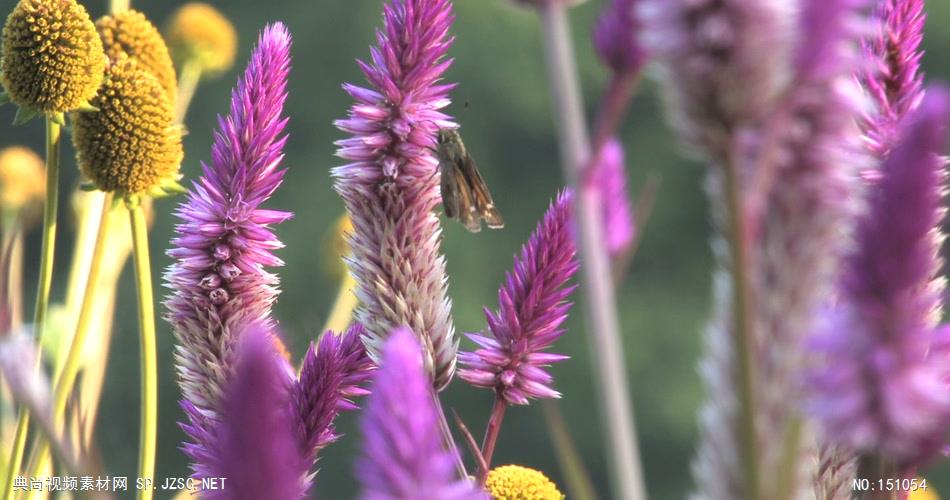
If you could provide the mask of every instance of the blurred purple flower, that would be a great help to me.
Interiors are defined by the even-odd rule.
[[[333,169],[334,187],[344,201],[355,228],[350,240],[353,255],[346,261],[359,286],[356,291],[360,303],[355,316],[365,329],[364,340],[373,359],[378,359],[385,339],[395,327],[408,326],[418,335],[425,349],[425,365],[437,388],[444,388],[454,375],[458,343],[450,313],[444,257],[439,253],[441,228],[434,209],[440,202],[438,163],[432,151],[438,129],[456,126],[441,110],[449,104],[448,92],[453,86],[439,82],[452,60],[444,59],[452,40],[447,33],[454,19],[449,0],[390,0],[384,8],[384,29],[377,32],[377,46],[371,49],[372,63],[358,62],[372,88],[344,84],[344,88],[356,101],[346,118],[335,123],[339,129],[353,136],[338,142],[338,156],[352,163]]]
[[[923,76],[920,70],[920,61],[923,54],[921,47],[926,16],[923,0],[884,0],[878,8],[876,17],[878,24],[876,34],[864,43],[865,60],[872,61],[872,65],[859,74],[859,79],[876,105],[874,111],[866,116],[862,123],[871,151],[879,157],[883,157],[894,145],[898,138],[900,124],[909,113],[918,107],[923,95]]]
[[[203,164],[203,174],[176,213],[181,220],[168,255],[175,260],[165,275],[166,286],[172,291],[166,301],[167,317],[180,343],[176,348],[176,363],[186,411],[193,419],[188,427],[194,430],[193,439],[199,439],[208,433],[195,428],[215,420],[220,410],[222,392],[232,372],[238,334],[245,325],[254,323],[269,331],[274,330],[271,307],[278,293],[278,277],[265,270],[265,266],[279,266],[283,263],[271,252],[283,246],[268,227],[291,217],[290,213],[260,208],[282,182],[284,171],[279,169],[286,137],[282,136],[287,120],[281,116],[286,95],[286,82],[289,71],[291,37],[284,25],[277,23],[264,29],[244,75],[232,94],[230,117],[220,118],[212,153],[212,165]]]
[[[611,0],[609,4],[605,6],[597,21],[593,33],[594,46],[598,55],[616,74],[638,73],[646,61],[647,56],[638,38],[640,27],[635,11],[637,3],[641,0]]]
[[[628,191],[626,169],[623,145],[615,138],[611,138],[604,146],[598,162],[594,167],[592,174],[594,184],[599,188],[603,206],[604,234],[606,238],[606,246],[611,257],[616,258],[623,255],[629,249],[633,242],[636,234],[636,228],[632,204]]]
[[[227,478],[223,489],[202,492],[203,498],[222,500],[298,499],[304,496],[307,486],[308,462],[298,444],[291,407],[292,366],[277,352],[272,337],[259,325],[252,325],[243,333],[236,350],[236,361],[233,374],[225,388],[219,419],[212,430],[213,440],[207,450],[206,477]]]
[[[381,354],[380,366],[375,375],[371,395],[368,399],[361,426],[364,440],[361,457],[357,460],[357,476],[362,485],[362,498],[368,500],[455,500],[472,499],[487,500],[487,495],[478,491],[468,479],[455,477],[454,458],[443,446],[434,399],[435,395],[423,366],[422,349],[414,334],[406,328],[398,328],[389,335]]]
[[[637,10],[641,45],[657,63],[656,68],[665,96],[670,122],[679,134],[681,141],[707,158],[721,163],[729,153],[731,135],[740,127],[760,119],[772,109],[791,73],[791,57],[795,32],[795,2],[767,0],[638,0]]]
[[[529,403],[529,398],[556,398],[561,395],[552,388],[552,376],[543,368],[551,363],[566,360],[567,356],[544,352],[565,332],[561,327],[572,304],[566,300],[575,287],[566,285],[578,268],[571,225],[571,197],[569,192],[563,192],[553,203],[515,261],[513,272],[506,274],[506,283],[498,290],[499,310],[484,309],[491,337],[475,334],[467,336],[481,347],[474,352],[463,352],[458,356],[462,365],[459,376],[475,386],[494,389],[507,403],[525,405]]]
[[[814,341],[814,349],[824,355],[826,362],[810,379],[813,398],[809,407],[822,426],[826,438],[864,453],[879,454],[904,465],[934,452],[943,443],[950,425],[950,387],[947,383],[947,359],[940,349],[931,350],[942,299],[941,287],[932,287],[939,264],[939,247],[932,235],[943,219],[944,161],[938,156],[944,149],[947,120],[950,115],[950,95],[944,89],[931,89],[919,110],[903,123],[901,138],[882,167],[882,179],[871,191],[869,212],[861,220],[857,235],[857,248],[846,266],[838,306],[828,313]]]
[[[362,327],[356,322],[341,336],[329,331],[324,334],[317,345],[312,342],[304,359],[299,378],[293,389],[293,402],[299,437],[306,454],[315,460],[318,452],[339,437],[333,425],[334,420],[340,411],[358,409],[352,399],[370,394],[363,386],[370,377],[374,368],[361,341]]]

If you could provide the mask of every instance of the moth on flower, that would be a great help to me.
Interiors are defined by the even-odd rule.
[[[491,194],[472,157],[468,152],[457,130],[444,128],[438,131],[438,147],[437,152],[441,174],[441,194],[445,215],[449,218],[458,220],[471,232],[476,233],[481,231],[483,219],[490,229],[499,229],[504,227],[503,218],[495,207]]]

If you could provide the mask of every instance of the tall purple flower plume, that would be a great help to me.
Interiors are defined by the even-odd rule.
[[[764,0],[644,0],[640,11],[644,45],[659,62],[659,76],[665,89],[671,122],[683,141],[710,164],[709,187],[716,230],[713,247],[717,252],[713,316],[706,338],[706,351],[700,369],[709,397],[700,413],[701,441],[692,467],[698,488],[695,498],[741,498],[757,494],[767,497],[806,495],[810,447],[804,444],[788,451],[785,439],[797,420],[800,375],[797,371],[805,356],[801,337],[810,331],[816,309],[828,296],[855,199],[855,170],[867,162],[857,125],[861,95],[852,77],[857,71],[862,0],[801,0],[793,3]],[[775,485],[754,484],[747,470],[757,468],[759,477],[790,476],[794,491],[774,492]],[[747,311],[735,303],[737,277],[742,277],[742,295]],[[737,261],[736,247],[747,249],[745,261]],[[739,222],[747,231],[734,237]],[[755,449],[744,446],[754,438]],[[795,458],[789,471],[787,457]]]
[[[246,329],[236,348],[237,357],[233,374],[225,387],[220,413],[221,418],[212,430],[213,446],[208,448],[207,477],[227,478],[223,489],[203,492],[203,498],[222,500],[298,499],[303,497],[307,486],[306,478],[308,463],[298,444],[291,412],[291,386],[293,374],[292,368],[276,349],[271,335],[259,325],[252,325]]]
[[[940,269],[939,244],[932,236],[943,218],[944,162],[939,156],[944,147],[947,121],[950,116],[950,95],[944,89],[930,89],[918,112],[905,121],[900,140],[882,167],[882,180],[871,190],[869,212],[862,218],[857,235],[857,247],[845,270],[838,307],[829,312],[813,344],[826,363],[811,377],[813,398],[809,407],[822,426],[827,438],[865,454],[878,454],[905,465],[934,452],[950,434],[950,388],[947,384],[947,358],[938,347],[931,352],[943,297],[941,286],[933,286],[936,270]]]
[[[186,407],[193,418],[189,429],[215,422],[221,407],[222,393],[233,369],[235,348],[242,325],[257,324],[271,332],[275,325],[270,308],[278,295],[278,278],[264,268],[283,264],[271,251],[283,247],[269,227],[291,217],[291,213],[260,208],[281,183],[285,172],[280,168],[286,136],[282,136],[287,120],[281,116],[286,95],[286,83],[289,71],[291,37],[284,25],[277,23],[264,29],[245,73],[232,94],[230,116],[219,119],[210,165],[203,164],[203,174],[176,213],[181,221],[168,254],[175,260],[165,275],[166,286],[172,291],[166,301],[167,319],[172,325],[179,344],[176,348],[177,369]],[[200,446],[203,432],[192,435]]]
[[[415,334],[405,328],[398,328],[389,335],[381,354],[380,366],[374,377],[373,394],[368,398],[361,426],[364,441],[361,455],[356,464],[358,478],[362,485],[362,498],[368,500],[487,500],[487,495],[478,491],[467,478],[457,479],[452,455],[443,448],[433,390],[423,366],[422,349]]]
[[[646,61],[646,53],[638,38],[640,26],[635,10],[639,0],[612,0],[604,9],[597,21],[593,34],[594,45],[598,55],[615,73],[634,73],[639,72]]]
[[[874,112],[865,117],[862,123],[871,151],[881,158],[891,149],[898,138],[900,125],[905,117],[918,106],[923,96],[923,76],[920,70],[920,63],[923,53],[921,45],[926,17],[923,0],[884,0],[880,5],[875,16],[879,24],[875,35],[864,42],[865,59],[874,63],[858,75],[860,80],[875,104]]]
[[[358,409],[353,399],[370,393],[363,386],[371,376],[374,366],[361,342],[362,326],[357,323],[340,335],[327,331],[317,344],[311,343],[303,362],[299,378],[293,387],[293,402],[300,442],[307,455],[315,459],[318,452],[339,437],[333,425],[334,420],[340,411]]]
[[[621,256],[630,249],[636,235],[636,229],[633,208],[628,190],[624,150],[622,144],[615,138],[611,138],[604,146],[598,161],[595,165],[592,173],[593,181],[600,190],[600,194],[603,204],[604,233],[609,254],[614,258]]]
[[[418,335],[425,349],[425,364],[437,388],[445,388],[454,373],[458,343],[451,318],[444,258],[439,252],[441,229],[433,208],[440,202],[438,165],[432,151],[438,129],[455,126],[441,110],[449,104],[448,92],[453,86],[439,82],[452,60],[444,59],[452,40],[447,33],[454,18],[449,0],[390,0],[385,7],[383,30],[377,32],[377,45],[371,49],[371,63],[358,62],[372,88],[346,84],[344,88],[356,101],[346,118],[335,123],[339,129],[353,136],[339,142],[338,156],[352,163],[334,169],[335,190],[342,196],[355,228],[350,241],[352,256],[347,262],[358,285],[356,292],[360,302],[355,318],[365,326],[364,340],[373,358],[378,358],[387,335],[396,327],[407,326]]]
[[[529,404],[529,398],[556,398],[561,395],[552,388],[553,377],[543,368],[549,364],[567,359],[564,355],[544,352],[565,332],[561,327],[571,305],[567,300],[574,287],[566,284],[578,268],[574,241],[571,226],[570,193],[566,192],[559,195],[515,260],[513,272],[507,274],[505,283],[498,291],[499,309],[495,311],[484,309],[491,337],[475,334],[467,336],[481,347],[474,352],[462,352],[459,357],[462,367],[458,376],[476,386],[494,389],[508,404]]]

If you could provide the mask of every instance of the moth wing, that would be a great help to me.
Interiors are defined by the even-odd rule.
[[[457,219],[459,216],[459,202],[460,198],[457,172],[454,171],[458,168],[451,163],[440,162],[441,176],[440,185],[443,208],[446,217],[452,219]]]
[[[473,206],[479,216],[485,220],[489,228],[496,229],[504,228],[504,222],[502,216],[495,206],[488,187],[481,175],[474,161],[471,157],[467,157],[462,163],[463,173],[467,183],[471,186],[472,196],[474,201]]]

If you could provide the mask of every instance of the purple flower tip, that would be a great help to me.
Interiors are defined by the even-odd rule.
[[[208,476],[226,478],[225,489],[204,492],[205,498],[236,500],[257,500],[267,498],[294,499],[303,497],[306,481],[307,463],[298,445],[291,412],[290,388],[292,373],[287,362],[276,350],[274,340],[259,326],[252,326],[241,338],[234,377],[226,388],[221,417],[213,431],[214,447],[209,450]]]
[[[364,387],[375,368],[361,341],[363,327],[356,322],[341,336],[328,331],[321,338],[318,344],[311,344],[304,359],[299,378],[293,389],[293,401],[299,436],[307,455],[315,458],[319,450],[339,438],[333,425],[334,420],[340,411],[357,409],[354,398],[364,396],[369,393]]]
[[[937,320],[942,298],[936,274],[940,268],[939,245],[933,235],[942,218],[944,161],[938,156],[944,149],[947,120],[950,115],[950,95],[942,88],[931,89],[919,109],[904,122],[900,141],[882,166],[882,179],[870,189],[869,211],[860,223],[857,235],[858,247],[846,267],[838,307],[828,313],[812,347],[825,356],[826,364],[810,376],[814,396],[810,408],[828,437],[865,453],[878,453],[902,464],[913,463],[926,458],[941,446],[950,427],[950,390],[946,350],[934,344]]]
[[[432,151],[439,128],[457,127],[442,110],[450,103],[448,93],[452,86],[441,81],[452,60],[445,58],[452,41],[449,30],[454,19],[450,0],[391,0],[384,6],[384,28],[377,32],[377,44],[371,50],[371,61],[358,63],[370,85],[366,88],[348,84],[343,88],[355,101],[346,119],[337,121],[336,126],[351,136],[338,142],[337,155],[350,163],[333,169],[334,187],[344,201],[354,227],[350,240],[352,257],[346,261],[358,285],[356,292],[360,302],[355,315],[365,328],[364,339],[372,357],[377,358],[388,334],[397,326],[410,326],[426,347],[425,364],[436,387],[444,389],[454,374],[458,341],[451,317],[444,258],[440,253],[440,225],[434,210],[440,202],[438,163]]]
[[[647,56],[645,51],[638,40],[640,28],[639,21],[636,15],[638,0],[611,0],[610,4],[606,6],[597,21],[593,34],[594,45],[598,55],[614,72],[621,74],[638,72],[646,61]]]
[[[290,213],[261,208],[282,182],[284,170],[280,169],[286,138],[283,134],[287,120],[282,114],[290,65],[291,36],[284,25],[277,23],[264,28],[245,73],[232,93],[230,115],[219,119],[210,164],[203,164],[203,173],[176,212],[179,221],[169,254],[174,260],[165,276],[166,286],[172,290],[165,303],[167,314],[179,343],[176,349],[176,362],[186,413],[193,419],[184,427],[196,441],[184,447],[194,456],[202,456],[201,449],[220,410],[222,394],[234,366],[234,353],[246,324],[258,324],[267,331],[275,331],[270,309],[278,294],[278,277],[265,269],[283,264],[272,252],[283,246],[269,227],[290,218]]]
[[[468,479],[455,478],[454,459],[443,447],[434,399],[435,395],[423,366],[422,348],[414,333],[406,328],[398,328],[389,335],[382,352],[380,366],[374,377],[373,394],[369,396],[361,425],[364,441],[361,456],[357,462],[357,475],[362,485],[362,498],[368,500],[487,500],[487,495],[478,491]]]
[[[602,200],[605,234],[608,251],[612,257],[617,257],[625,253],[633,243],[636,230],[632,204],[628,193],[623,146],[616,138],[612,138],[604,145],[599,163],[595,165],[593,173],[595,185],[599,188]]]
[[[571,305],[567,300],[574,287],[566,284],[578,268],[571,226],[571,197],[568,191],[558,196],[515,261],[513,271],[507,274],[505,284],[498,290],[499,309],[485,312],[491,337],[473,334],[467,336],[481,347],[474,352],[460,352],[459,360],[463,368],[459,372],[459,376],[475,386],[494,389],[510,404],[528,404],[530,398],[556,398],[561,395],[552,388],[553,377],[543,368],[551,363],[565,360],[567,356],[542,352],[552,345],[565,331],[560,326],[566,318]]]

